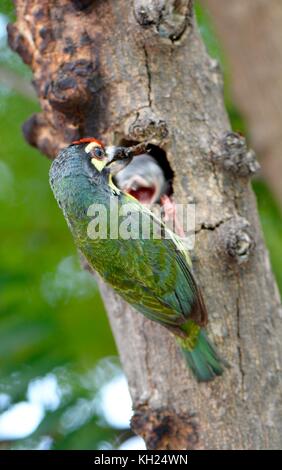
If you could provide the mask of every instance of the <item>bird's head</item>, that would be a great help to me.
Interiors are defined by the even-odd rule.
[[[71,147],[75,147],[76,152],[79,152],[81,157],[92,164],[98,172],[102,172],[106,167],[113,176],[120,171],[130,163],[135,155],[142,152],[141,149],[139,153],[139,146],[129,147],[124,147],[110,146],[106,147],[97,139],[91,137],[88,137],[72,142]]]
[[[100,184],[102,175],[114,175],[129,164],[135,155],[140,155],[144,150],[146,144],[140,144],[130,147],[106,147],[97,139],[91,137],[87,137],[73,142],[70,146],[64,148],[53,162],[50,169],[50,181],[52,188],[56,187],[60,187],[62,179],[70,177],[85,177],[92,180],[93,183]]]
[[[69,147],[72,153],[73,151],[79,155],[81,159],[85,161],[90,169],[92,170],[94,169],[99,172],[102,172],[107,165],[108,161],[106,150],[102,142],[94,138],[90,137],[87,137],[73,142]]]
[[[101,141],[91,137],[88,137],[72,142],[71,147],[75,147],[76,151],[80,152],[80,156],[84,158],[94,166],[98,172],[102,172],[106,167],[113,176],[119,172],[131,162],[134,156],[141,155],[147,148],[147,143],[138,144],[131,147],[113,146],[105,147]]]

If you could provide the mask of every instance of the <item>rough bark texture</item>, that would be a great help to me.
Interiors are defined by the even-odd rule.
[[[235,100],[247,121],[252,143],[261,160],[263,172],[282,208],[282,186],[281,182],[282,168],[282,158],[281,154],[282,142],[282,46],[282,0],[238,0],[234,1],[218,0],[201,0],[203,4],[207,6],[211,14],[219,36],[222,41],[231,70],[231,83]]]
[[[195,272],[204,293],[210,317],[209,331],[221,352],[232,366],[222,377],[209,384],[198,384],[189,373],[170,333],[135,312],[102,284],[102,291],[132,395],[135,412],[132,422],[134,430],[145,438],[149,449],[256,449],[281,447],[281,345],[281,307],[262,237],[254,197],[249,186],[249,176],[256,168],[254,157],[248,152],[241,137],[231,133],[222,97],[222,81],[216,62],[208,57],[194,22],[191,1],[112,0],[76,1],[16,0],[17,22],[9,27],[9,43],[32,68],[42,111],[25,124],[24,131],[28,141],[52,158],[62,146],[81,136],[93,135],[109,143],[118,143],[121,139],[140,140],[153,134],[162,140],[161,147],[165,150],[174,173],[174,195],[178,202],[195,201],[197,211],[197,227]]]

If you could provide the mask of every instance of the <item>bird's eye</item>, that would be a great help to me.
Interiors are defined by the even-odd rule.
[[[97,147],[94,149],[94,153],[95,157],[100,158],[104,155],[104,154],[103,150],[99,147]]]

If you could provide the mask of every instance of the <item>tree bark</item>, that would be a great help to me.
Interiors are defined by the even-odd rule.
[[[209,333],[231,366],[224,375],[211,383],[198,384],[187,370],[181,354],[169,332],[139,315],[102,283],[102,291],[133,399],[135,415],[131,421],[134,431],[142,435],[150,449],[268,449],[281,447],[281,305],[261,233],[255,201],[248,179],[257,166],[252,152],[248,152],[243,139],[230,131],[222,96],[222,81],[216,62],[208,57],[196,27],[190,0],[136,0],[132,2],[121,0],[70,1],[16,0],[17,22],[9,27],[9,43],[33,69],[35,85],[42,109],[41,113],[32,117],[23,127],[28,141],[53,158],[59,149],[82,136],[93,135],[109,144],[117,144],[124,139],[139,141],[146,138],[156,143],[160,140],[174,173],[173,189],[176,202],[195,202],[197,211],[195,272],[203,290],[209,313]]]
[[[210,12],[217,32],[225,49],[231,72],[231,85],[235,101],[246,119],[250,131],[251,143],[261,159],[263,172],[266,179],[282,208],[282,187],[281,183],[282,165],[281,151],[282,145],[282,82],[281,78],[282,74],[282,2],[278,0],[239,0],[226,2],[226,0],[201,0]]]

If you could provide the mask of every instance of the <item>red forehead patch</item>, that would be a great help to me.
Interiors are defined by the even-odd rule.
[[[92,137],[86,137],[72,142],[72,145],[77,145],[81,144],[94,142],[98,144],[99,146],[103,147],[103,143],[100,141]]]

